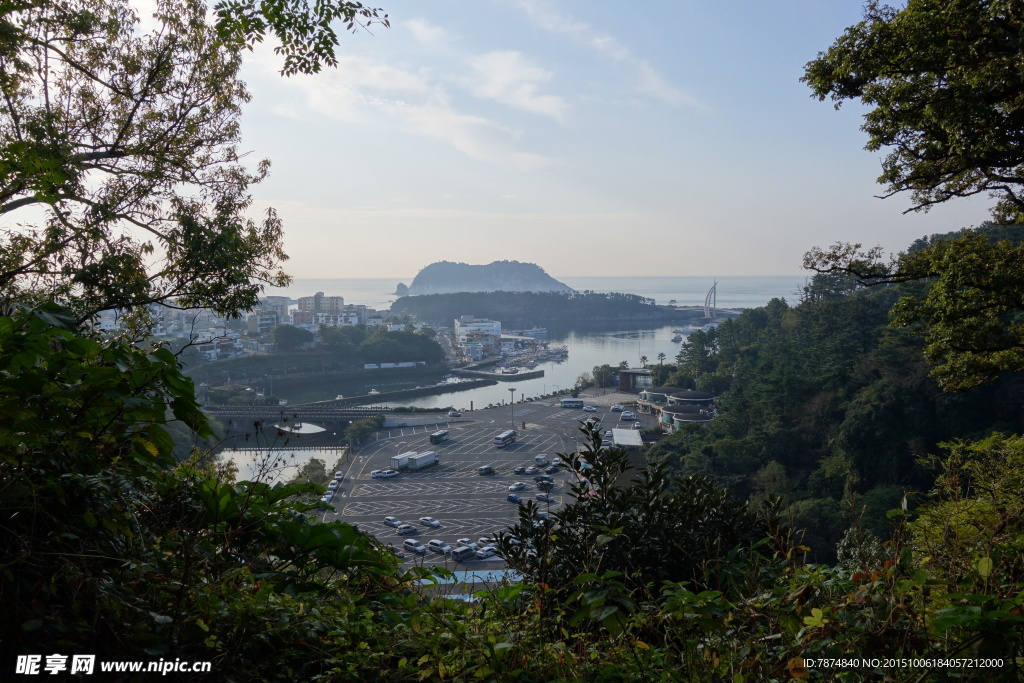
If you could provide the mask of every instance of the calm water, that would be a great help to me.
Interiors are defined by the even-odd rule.
[[[569,359],[561,364],[545,363],[537,367],[545,371],[545,377],[401,402],[392,402],[391,405],[414,405],[422,407],[443,407],[451,405],[461,409],[478,408],[509,401],[509,387],[516,387],[515,398],[536,396],[573,386],[580,374],[606,363],[614,367],[624,360],[632,367],[640,367],[640,356],[646,356],[648,364],[656,364],[659,353],[665,353],[665,362],[672,362],[679,351],[679,343],[671,341],[674,329],[670,326],[652,329],[592,332],[572,331],[554,335],[548,339],[552,346],[568,346]],[[623,277],[602,276],[558,278],[576,290],[631,293],[655,299],[661,305],[675,299],[677,305],[702,306],[715,278],[697,277]],[[393,293],[400,280],[393,278],[296,279],[290,287],[266,292],[295,298],[321,291],[328,295],[342,295],[348,303],[387,309],[397,297]],[[788,276],[724,276],[717,279],[716,299],[718,308],[751,308],[761,306],[777,296],[795,304],[797,291],[805,282],[804,275]],[[323,396],[316,393],[288,398],[304,401],[332,398],[339,391],[325,388]],[[381,391],[401,387],[381,387]]]
[[[672,299],[682,306],[703,306],[708,291],[717,279],[717,306],[723,308],[750,308],[765,305],[770,299],[778,297],[793,302],[797,291],[805,282],[805,275],[787,276],[725,276],[717,278],[682,276],[619,277],[609,276],[555,278],[578,290],[631,293],[655,299],[658,304],[668,304]],[[394,295],[395,288],[401,280],[394,278],[355,278],[309,279],[296,278],[288,288],[269,288],[267,295],[285,295],[297,298],[321,291],[328,295],[344,296],[346,303],[366,305],[378,309],[386,309],[398,297]],[[408,285],[412,278],[403,281]]]
[[[420,398],[406,402],[391,402],[391,405],[414,405],[422,407],[442,407],[451,405],[459,409],[469,409],[471,400],[476,409],[492,404],[508,403],[510,397],[509,388],[515,387],[515,398],[518,402],[522,396],[534,397],[573,386],[581,373],[592,371],[593,367],[608,363],[615,368],[623,359],[632,367],[640,367],[640,356],[646,356],[648,364],[656,364],[658,353],[665,353],[665,362],[673,362],[679,350],[679,343],[671,341],[674,329],[670,326],[653,329],[611,332],[573,332],[549,338],[551,346],[569,346],[569,358],[561,363],[540,363],[537,369],[545,370],[545,377],[515,382],[503,382],[493,386],[437,396]]]

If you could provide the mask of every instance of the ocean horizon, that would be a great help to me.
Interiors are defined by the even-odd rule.
[[[716,307],[721,308],[752,308],[766,305],[772,298],[783,298],[792,304],[810,275],[786,276],[727,276],[715,277],[693,276],[582,276],[555,278],[578,291],[587,290],[604,293],[613,292],[635,294],[654,299],[659,305],[667,305],[672,301],[681,306],[703,306],[712,286],[716,287]],[[330,296],[342,296],[348,304],[364,305],[377,309],[387,309],[398,297],[394,292],[400,282],[410,283],[412,278],[295,278],[287,288],[267,288],[266,295],[288,296],[295,299],[321,292]]]

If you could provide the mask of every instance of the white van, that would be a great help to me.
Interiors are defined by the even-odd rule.
[[[475,549],[467,546],[459,546],[452,551],[451,556],[454,561],[461,562],[475,557],[476,553]]]
[[[543,466],[547,465],[549,461],[545,455],[538,455],[534,457],[534,461],[537,466]]]

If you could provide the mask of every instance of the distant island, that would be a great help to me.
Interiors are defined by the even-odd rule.
[[[410,286],[399,284],[395,294],[412,296],[438,294],[508,292],[550,292],[567,294],[573,292],[572,288],[554,279],[536,264],[513,261],[497,261],[484,265],[479,265],[443,261],[429,264],[417,274]]]

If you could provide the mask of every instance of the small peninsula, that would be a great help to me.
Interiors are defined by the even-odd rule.
[[[475,265],[444,261],[429,264],[417,274],[407,291],[410,296],[469,292],[473,293],[506,292],[543,292],[572,293],[572,288],[554,279],[536,264],[513,261],[497,261],[484,265]]]

